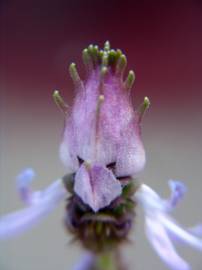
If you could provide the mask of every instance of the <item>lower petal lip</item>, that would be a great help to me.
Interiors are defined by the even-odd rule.
[[[85,162],[77,172],[75,178],[74,190],[76,194],[80,197],[85,204],[89,205],[94,212],[96,212],[103,208],[107,206],[116,198],[121,194],[122,190],[121,184],[115,177],[111,171],[105,167],[101,165],[91,165],[86,167]]]

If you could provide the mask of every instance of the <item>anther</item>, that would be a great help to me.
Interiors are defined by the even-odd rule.
[[[89,71],[90,71],[94,68],[93,67],[91,56],[90,56],[87,48],[85,48],[82,53],[83,59],[83,61],[86,66],[88,70]]]
[[[135,80],[135,75],[134,71],[130,70],[128,75],[125,81],[125,88],[128,90],[130,90],[132,87]]]
[[[144,97],[144,101],[143,102],[140,106],[139,110],[138,111],[139,117],[139,121],[140,123],[142,119],[146,111],[146,109],[147,111],[150,105],[150,101],[148,97]]]
[[[104,52],[102,59],[102,65],[105,67],[109,66],[108,65],[108,53]]]
[[[116,69],[116,74],[121,75],[122,75],[125,69],[127,64],[127,60],[125,55],[123,53],[118,59]]]
[[[75,63],[71,63],[69,67],[69,72],[72,79],[76,87],[82,87],[83,89],[83,84],[82,80],[81,80],[77,70],[76,65]]]
[[[104,49],[105,51],[109,51],[110,49],[110,42],[108,41],[106,41],[104,45]]]
[[[53,93],[53,99],[56,104],[61,110],[63,113],[67,114],[68,106],[64,101],[60,94],[58,90],[55,90]]]

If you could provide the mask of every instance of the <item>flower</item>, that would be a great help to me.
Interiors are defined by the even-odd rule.
[[[145,166],[145,153],[141,138],[140,126],[143,114],[150,104],[147,97],[138,110],[134,110],[130,98],[130,90],[135,79],[134,72],[130,70],[125,82],[122,77],[126,66],[126,56],[119,50],[111,50],[109,42],[105,42],[104,50],[99,50],[97,46],[91,45],[83,51],[83,58],[87,71],[87,80],[81,81],[74,63],[70,65],[70,74],[75,85],[75,98],[71,110],[65,103],[57,90],[53,94],[55,102],[65,114],[65,125],[63,137],[60,149],[60,156],[67,170],[67,175],[53,182],[49,187],[42,191],[32,191],[31,183],[35,175],[34,171],[29,168],[24,170],[17,178],[17,186],[21,198],[26,205],[24,209],[4,216],[0,218],[0,241],[22,233],[36,224],[56,207],[70,193],[66,209],[67,215],[65,219],[66,226],[81,242],[85,248],[89,251],[75,269],[87,270],[89,266],[95,263],[93,254],[116,248],[122,242],[126,240],[134,219],[134,209],[137,202],[142,206],[145,214],[145,228],[148,239],[160,257],[171,269],[180,270],[186,270],[190,269],[189,265],[178,255],[170,240],[175,239],[182,241],[197,249],[202,250],[202,225],[186,230],[177,224],[170,216],[171,211],[175,208],[186,192],[186,188],[181,182],[170,180],[169,184],[171,191],[170,199],[164,200],[148,186],[144,184],[138,185],[134,178]]]
[[[70,65],[70,73],[75,85],[76,93],[74,103],[69,113],[66,118],[63,140],[60,149],[60,155],[68,173],[75,173],[75,185],[74,189],[77,195],[96,212],[98,210],[107,206],[117,197],[121,194],[121,185],[116,177],[123,177],[134,176],[144,168],[145,160],[145,151],[140,136],[140,120],[141,114],[134,110],[130,97],[130,90],[134,81],[134,71],[129,71],[128,77],[124,83],[123,78],[123,74],[126,64],[126,56],[119,50],[110,50],[110,46],[107,41],[103,50],[98,50],[98,47],[91,45],[83,51],[83,57],[87,70],[87,78],[85,82],[81,81],[74,63]],[[109,167],[113,163],[113,172]]]

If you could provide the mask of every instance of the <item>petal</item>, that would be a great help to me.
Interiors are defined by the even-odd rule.
[[[198,224],[200,225],[197,225],[188,229],[189,232],[197,236],[202,237],[202,224]]]
[[[187,231],[182,228],[178,225],[170,218],[163,214],[159,214],[159,220],[163,225],[169,233],[169,235],[173,236],[179,240],[188,244],[195,248],[201,250],[202,252],[202,239],[200,239],[196,237]]]
[[[125,128],[125,129],[121,131],[121,137],[120,142],[118,146],[117,157],[116,175],[119,176],[132,175],[136,176],[139,172],[143,170],[146,161],[145,152],[139,133],[140,133],[139,127],[137,123],[134,122],[137,121],[133,118],[128,124]]]
[[[99,165],[95,165],[89,168],[88,169],[84,163],[77,172],[75,178],[75,182],[74,189],[77,195],[82,199],[84,203],[88,204],[93,210],[95,212],[99,211],[98,210],[107,206],[117,197],[121,194],[122,190],[120,182],[116,179],[111,171]]]
[[[172,208],[176,207],[176,206],[178,203],[183,197],[187,190],[187,189],[184,183],[183,183],[179,181],[169,180],[169,182],[168,183],[171,190],[171,196],[169,200],[169,203]]]
[[[186,191],[186,187],[182,182],[178,181],[170,180],[168,183],[171,190],[171,195],[169,199],[162,199],[155,191],[145,184],[141,185],[139,189],[135,195],[135,197],[142,205],[144,209],[145,210],[149,209],[147,210],[151,211],[151,209],[166,212],[173,210],[173,208],[175,208],[179,202],[183,197]]]
[[[30,185],[35,175],[35,173],[31,168],[27,168],[18,175],[16,179],[17,183],[17,188],[19,192],[21,198],[25,203],[29,203],[32,191],[31,193]]]
[[[54,209],[61,200],[65,198],[66,194],[66,189],[65,189],[61,180],[57,180],[52,184],[47,189],[42,192],[34,192],[32,198],[32,205],[24,209],[5,216],[0,219],[0,239],[5,239],[15,235],[21,234],[22,233],[36,224],[44,217]]]
[[[170,268],[170,269],[181,270],[186,270],[190,269],[189,265],[180,257],[179,257],[168,236],[163,226],[159,221],[154,218],[147,217],[146,220],[146,231],[148,239],[153,247],[157,253],[161,258]]]
[[[144,210],[145,211],[149,213],[150,213],[154,211],[161,211],[166,212],[167,210],[167,201],[165,205],[165,201],[161,199],[161,197],[152,189],[148,186],[144,184],[143,183],[135,194],[135,198],[142,206]]]
[[[94,262],[94,255],[92,253],[86,252],[81,258],[78,263],[74,266],[73,270],[87,270],[91,269]]]

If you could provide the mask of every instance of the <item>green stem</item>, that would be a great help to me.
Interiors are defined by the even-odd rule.
[[[102,254],[97,255],[96,257],[94,266],[92,270],[127,270],[125,266],[124,267],[121,261],[120,255],[118,251],[114,252],[110,251]]]

